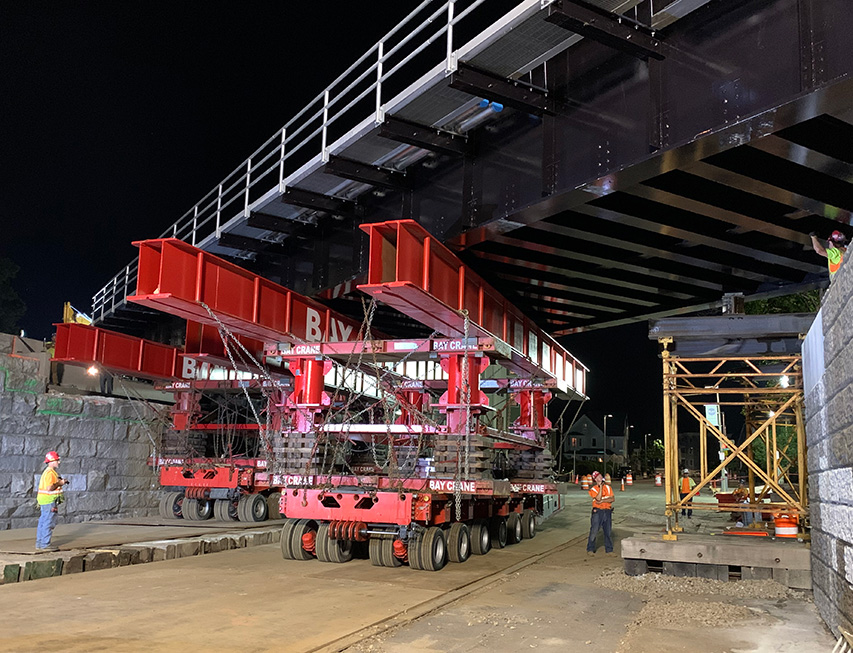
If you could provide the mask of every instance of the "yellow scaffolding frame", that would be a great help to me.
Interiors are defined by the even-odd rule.
[[[678,513],[685,508],[723,512],[765,512],[795,516],[803,523],[808,513],[806,449],[803,409],[802,363],[800,355],[777,355],[680,357],[667,349],[673,338],[659,338],[662,347],[666,514],[668,530],[663,539],[675,539],[683,529],[678,523]],[[679,409],[698,422],[700,437],[700,480],[683,499],[678,486],[680,465],[678,443]],[[693,498],[737,459],[747,467],[749,487],[748,503],[694,503]],[[710,404],[741,407],[745,416],[746,438],[738,445],[705,415],[702,408]],[[721,445],[721,461],[712,470],[707,469],[707,434],[712,435]],[[765,454],[760,464],[754,457],[754,444],[763,442]],[[779,438],[779,426],[796,429],[796,437]],[[772,491],[778,496],[779,501],[764,503],[765,496]],[[796,463],[797,483],[792,480],[790,472]],[[756,496],[756,481],[764,486]],[[792,450],[794,441],[797,446],[796,455]],[[767,370],[772,363],[774,371]],[[778,383],[784,377],[787,383]]]

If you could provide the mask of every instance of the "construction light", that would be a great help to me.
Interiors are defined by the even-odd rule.
[[[96,365],[92,365],[85,371],[91,376],[96,376],[99,374],[99,370],[97,366]]]

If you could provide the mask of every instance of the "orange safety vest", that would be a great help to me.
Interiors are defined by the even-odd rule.
[[[50,488],[59,481],[59,474],[53,469],[49,467],[43,471],[40,479],[38,489],[37,501],[39,505],[48,505],[54,503],[62,495],[62,491],[61,487],[51,490]]]
[[[589,495],[593,498],[592,507],[597,509],[612,510],[612,502],[601,502],[597,500],[598,496],[598,486],[594,486],[589,489]],[[606,483],[602,483],[601,488],[601,498],[613,497],[614,493],[612,487]]]
[[[681,480],[681,494],[687,494],[691,491],[692,487],[695,483],[688,477],[683,477]]]

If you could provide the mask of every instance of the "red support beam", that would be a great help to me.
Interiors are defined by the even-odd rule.
[[[587,369],[552,337],[537,326],[414,220],[396,220],[381,223],[365,224],[360,227],[370,235],[370,257],[367,283],[359,285],[359,289],[445,335],[456,338],[464,336],[464,310],[469,314],[469,336],[495,336],[512,346],[525,360],[516,363],[528,373],[537,370],[557,380],[557,387],[563,390],[573,389],[579,396],[585,396],[585,376]]]
[[[57,331],[54,361],[83,366],[98,365],[109,372],[156,380],[178,378],[178,357],[181,351],[170,346],[88,325],[72,323],[56,325]]]
[[[130,301],[196,322],[216,327],[218,323],[202,305],[206,306],[235,334],[273,344],[279,342],[347,341],[357,339],[360,324],[312,300],[240,267],[177,239],[155,239],[135,243],[140,249],[136,295],[128,297]]]

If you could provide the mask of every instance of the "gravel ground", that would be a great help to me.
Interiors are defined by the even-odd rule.
[[[650,597],[664,597],[671,594],[710,595],[723,595],[731,598],[746,599],[765,599],[770,600],[788,598],[794,593],[786,587],[772,580],[749,580],[734,582],[725,582],[711,579],[676,577],[655,573],[650,573],[639,576],[629,576],[620,570],[607,570],[595,581],[597,585],[619,591],[626,591]]]

